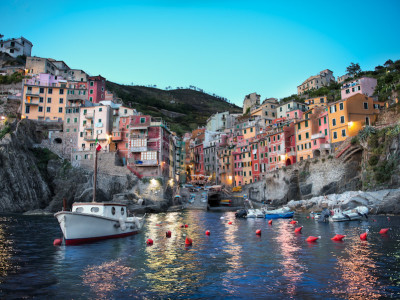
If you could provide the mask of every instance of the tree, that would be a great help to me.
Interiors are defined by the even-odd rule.
[[[392,65],[393,63],[394,62],[390,59],[388,60],[384,63],[384,65],[386,68]]]
[[[350,64],[351,65],[346,68],[347,74],[352,75],[356,75],[361,72],[361,68],[359,64],[358,63],[354,64],[352,61]]]

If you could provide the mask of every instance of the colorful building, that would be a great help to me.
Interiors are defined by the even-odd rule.
[[[359,93],[369,97],[373,95],[377,84],[377,79],[368,77],[363,77],[349,82],[342,85],[341,90],[341,97],[342,99],[346,99]]]
[[[332,149],[336,149],[337,146],[347,138],[357,135],[360,130],[366,125],[371,125],[376,119],[376,117],[379,112],[380,103],[374,101],[373,98],[360,94],[355,94],[357,95],[328,104],[329,130],[329,134],[331,141]]]
[[[327,96],[322,96],[324,97],[318,97],[310,98],[306,100],[305,99],[305,103],[308,107],[310,109],[316,106],[324,106],[326,107],[328,102],[327,100]]]
[[[94,103],[98,103],[101,101],[105,100],[105,97],[106,79],[100,75],[96,76],[92,76],[88,77],[88,93],[89,101],[93,102]]]
[[[328,69],[321,71],[319,75],[312,76],[307,79],[301,84],[297,87],[297,95],[301,95],[311,90],[319,89],[319,88],[324,86],[328,86],[332,83],[330,82],[335,82],[335,78],[332,71]]]

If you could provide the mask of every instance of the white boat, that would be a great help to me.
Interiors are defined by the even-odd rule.
[[[265,208],[263,209],[265,214],[283,214],[287,213],[291,211],[289,207],[282,207],[282,208],[271,210],[269,210]]]
[[[84,203],[74,203],[72,207],[72,211],[61,211],[54,214],[60,225],[64,237],[65,245],[73,245],[91,242],[105,239],[125,237],[138,233],[142,227],[144,222],[144,217],[128,217],[126,205],[117,203],[109,203],[86,202]]]
[[[63,233],[65,245],[74,245],[106,239],[125,237],[138,233],[141,229],[144,223],[144,217],[128,217],[128,211],[126,205],[121,203],[107,202],[96,202],[97,166],[97,149],[95,149],[94,183],[93,186],[93,202],[74,203],[72,207],[72,211],[66,211],[65,204],[63,210],[55,214]]]
[[[334,222],[347,221],[359,220],[363,218],[365,216],[367,219],[368,208],[365,206],[359,206],[357,207],[349,210],[343,211],[339,208],[335,208],[331,213],[331,215],[330,220]]]
[[[260,209],[247,209],[247,213],[246,218],[265,218],[265,213]]]

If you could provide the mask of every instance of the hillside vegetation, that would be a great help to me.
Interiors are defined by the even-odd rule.
[[[171,129],[180,135],[188,131],[195,129],[199,126],[204,126],[208,118],[213,114],[217,112],[229,111],[233,113],[241,113],[241,108],[224,100],[202,92],[190,89],[163,90],[155,88],[139,86],[131,86],[121,85],[111,82],[107,82],[107,89],[111,91],[118,97],[122,99],[124,105],[132,107],[145,114],[149,114],[155,117],[161,117],[169,124]]]

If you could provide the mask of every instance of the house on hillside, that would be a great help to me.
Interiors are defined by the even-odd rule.
[[[0,39],[0,52],[2,52],[6,53],[15,58],[19,56],[24,55],[27,57],[31,56],[31,50],[33,46],[33,45],[30,41],[23,37],[19,37],[21,38],[13,38],[2,40],[4,39]]]

